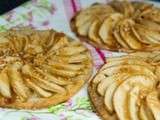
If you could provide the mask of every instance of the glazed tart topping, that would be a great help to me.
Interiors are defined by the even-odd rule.
[[[159,32],[160,28],[160,9],[156,7],[151,4],[139,2],[119,1],[113,1],[106,4],[94,4],[91,6],[77,13],[75,17],[73,18],[71,22],[71,26],[74,32],[79,36],[83,38],[89,38],[84,40],[92,44],[97,47],[103,48],[104,49],[124,51],[136,51],[134,50],[149,51],[160,50],[160,36]]]
[[[107,64],[104,65],[100,70],[94,79],[93,78],[92,84],[97,84],[96,91],[99,96],[103,98],[104,107],[108,114],[112,116],[114,114],[116,114],[118,120],[159,120],[160,116],[160,96],[159,85],[160,78],[159,80],[160,74],[160,52],[136,52],[125,56],[109,58],[107,60]]]
[[[67,96],[71,96],[72,91],[68,86],[76,87],[76,83],[81,81],[83,84],[87,79],[90,74],[91,70],[91,58],[89,53],[86,47],[82,45],[79,41],[73,40],[69,37],[62,33],[59,33],[53,30],[35,30],[26,28],[22,28],[18,30],[12,29],[5,32],[1,33],[0,38],[0,92],[1,96],[0,99],[0,103],[4,102],[2,106],[7,106],[8,102],[5,101],[10,101],[10,104],[19,103],[17,102],[23,103],[31,101],[37,101],[40,99],[50,98],[58,95]]]

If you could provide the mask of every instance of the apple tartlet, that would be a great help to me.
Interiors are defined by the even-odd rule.
[[[63,102],[67,100],[75,94],[83,85],[89,78],[92,73],[92,63],[91,56],[88,50],[82,43],[67,36],[63,33],[60,33],[53,30],[37,30],[26,28],[20,28],[16,29],[11,29],[5,32],[0,33],[0,106],[2,107],[24,109],[34,109],[47,107],[51,105],[55,105],[59,103]]]
[[[106,64],[101,68],[97,74],[92,80],[89,85],[88,89],[91,100],[96,111],[101,118],[105,120],[160,120],[160,83],[159,85],[160,79],[160,52],[149,52],[145,53],[141,52],[137,52],[135,53],[130,53],[129,55],[118,57],[108,58]]]
[[[93,45],[93,46],[108,50],[117,51],[129,52],[138,51],[149,51],[160,50],[160,9],[156,7],[152,4],[141,2],[118,1],[112,1],[106,4],[94,4],[89,7],[78,12],[76,14],[71,20],[71,26],[72,30],[76,33],[78,37],[87,42]]]

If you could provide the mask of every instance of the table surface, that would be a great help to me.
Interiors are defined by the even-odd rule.
[[[70,18],[74,15],[76,11],[78,11],[82,8],[84,8],[96,2],[100,2],[104,3],[110,0],[32,0],[7,13],[1,16],[0,17],[0,31],[4,31],[12,27],[23,26],[29,26],[33,27],[37,29],[49,29],[53,28],[58,31],[63,32],[67,34],[72,37],[76,38],[72,32],[71,32],[69,24]],[[24,110],[6,109],[0,108],[0,120],[99,120],[99,118],[94,112],[91,107],[91,106],[87,92],[87,83],[76,95],[66,102],[58,105],[56,106],[51,106],[46,109],[39,110],[33,111],[28,110]],[[102,65],[104,64],[104,57],[109,57],[114,56],[121,55],[124,53],[119,53],[101,50],[95,48],[85,43],[84,43],[89,49],[91,51],[94,61],[94,65],[95,71]]]

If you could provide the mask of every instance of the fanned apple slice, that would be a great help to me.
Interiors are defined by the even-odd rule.
[[[141,72],[154,77],[155,78],[156,77],[154,73],[152,72],[154,71],[152,71],[146,67],[145,66],[137,65],[117,65],[119,66],[115,66],[107,68],[100,73],[103,73],[109,76],[110,75],[116,74],[116,73],[120,72],[124,73],[122,72],[129,72],[130,73],[137,72],[141,73]]]
[[[78,54],[87,50],[85,47],[81,46],[72,46],[74,47],[70,46],[66,46],[68,47],[65,47],[61,49],[58,51],[57,50],[57,55],[66,56],[70,56]]]
[[[139,106],[138,105],[139,96],[140,88],[137,86],[136,86],[129,91],[131,92],[128,92],[128,100],[127,104],[128,102],[128,106],[129,116],[130,120],[139,120],[138,113]]]
[[[129,114],[127,108],[126,104],[127,102],[127,98],[128,100],[127,96],[128,92],[132,89],[132,86],[137,86],[141,88],[142,91],[143,88],[152,89],[153,89],[153,86],[154,88],[156,83],[155,80],[151,79],[147,76],[141,75],[134,75],[130,77],[123,82],[116,90],[114,94],[113,101],[114,107],[117,115],[120,120],[130,120],[128,114]]]
[[[99,37],[98,32],[99,28],[101,24],[101,21],[97,19],[95,19],[90,27],[88,34],[89,38],[95,42],[99,44],[102,44],[101,38]]]
[[[124,17],[123,16],[123,15],[119,13],[114,13],[112,14],[104,20],[104,21],[99,29],[99,34],[100,38],[104,41],[103,42],[110,46],[115,46],[115,42],[114,39],[112,35],[112,30],[117,22]]]
[[[43,66],[46,70],[54,75],[58,75],[62,77],[68,77],[66,78],[71,77],[76,77],[74,76],[78,75],[79,72],[75,71],[61,70],[54,68],[48,65],[43,65]]]
[[[98,83],[104,79],[106,79],[106,77],[109,77],[107,75],[99,73],[100,74],[97,74],[94,78],[93,83],[97,84]]]
[[[67,64],[63,63],[63,64],[59,62],[56,62],[52,61],[48,63],[50,64],[48,65],[50,65],[56,68],[61,69],[70,70],[77,71],[85,67],[83,66],[85,65],[77,64]]]
[[[55,41],[54,37],[55,38],[57,34],[58,33],[50,31],[50,39],[46,39],[45,41],[45,45],[47,48],[51,48],[52,47],[54,42],[55,42]]]
[[[51,60],[58,62],[62,62],[71,63],[80,63],[85,61],[86,60],[86,56],[88,55],[84,54],[77,54],[79,55],[67,56],[54,56]]]
[[[159,62],[160,60],[160,55],[157,55],[153,57],[151,61],[152,62]]]
[[[92,19],[94,13],[95,16],[95,13],[102,13],[106,14],[109,13],[113,13],[114,11],[114,10],[111,6],[107,5],[97,4],[98,5],[94,5],[89,8],[85,9],[86,10],[80,11],[81,12],[77,15],[79,16],[76,16],[76,27],[78,27],[82,25],[87,21],[91,19]]]
[[[135,23],[130,19],[125,19],[121,22],[123,23],[120,25],[120,33],[124,41],[128,44],[130,48],[135,49],[141,49],[142,47],[142,45],[137,39],[132,32],[130,26]]]
[[[27,79],[25,80],[29,88],[33,89],[35,91],[40,95],[44,97],[49,97],[53,94],[49,92],[44,90],[38,86],[29,79]]]
[[[152,31],[146,28],[144,28],[141,24],[141,27],[137,27],[140,25],[137,25],[136,29],[141,37],[142,37],[141,41],[148,44],[160,44],[160,37],[159,39],[160,35],[158,32],[152,30]]]
[[[120,61],[115,61],[109,62],[103,66],[104,67],[100,70],[102,71],[106,69],[107,68],[119,65],[138,65],[145,66],[152,70],[153,70],[156,68],[154,67],[148,63],[147,62],[134,58],[136,59],[130,58],[132,59],[128,58],[124,59],[126,58],[119,60]]]
[[[136,10],[133,16],[134,19],[138,19],[141,18],[141,15],[144,14],[145,10],[146,12],[147,10],[152,8],[153,6],[153,4],[146,3],[142,3],[138,4],[140,3],[136,4],[135,2],[134,7],[135,5],[135,10]]]
[[[120,26],[121,22],[122,21],[118,22],[113,30],[113,34],[116,40],[121,46],[122,47],[127,48],[125,49],[129,49],[129,48],[128,44],[124,41],[120,33]]]
[[[48,53],[59,49],[69,44],[67,37],[64,36],[64,37],[59,38],[57,42],[53,45],[53,42],[52,44],[49,48],[49,49]],[[54,39],[55,41],[55,38]]]
[[[116,81],[116,79],[117,75],[112,75],[110,76],[109,76],[101,80],[97,87],[97,89],[98,93],[102,96],[104,96],[105,92],[105,91],[110,84],[115,81]]]
[[[151,30],[154,30],[159,31],[160,29],[160,25],[158,23],[145,19],[143,19],[137,22],[139,23],[145,27]]]
[[[117,57],[111,57],[111,58],[108,58],[106,59],[107,62],[113,62],[113,61],[121,61],[121,60],[125,60],[125,59],[142,60],[142,61],[146,61],[145,57],[146,58],[146,54],[148,55],[148,53],[145,52],[134,52],[134,53],[130,53],[129,56],[128,55],[118,56]],[[143,55],[142,58],[141,55]],[[146,53],[146,54],[145,54]],[[133,54],[133,55],[132,54]]]
[[[37,78],[33,79],[34,83],[38,86],[39,86],[45,90],[53,92],[62,94],[66,93],[65,89],[62,87],[52,82],[52,83],[44,79],[36,77]]]
[[[31,78],[31,76],[36,77],[36,75],[39,75],[43,77],[43,78],[47,78],[47,80],[45,80],[59,85],[65,85],[70,84],[69,80],[67,80],[59,79],[55,77],[49,73],[46,72],[36,67],[35,68],[36,71],[33,71],[33,68],[29,65],[24,65],[22,68],[22,73],[25,75],[29,75]]]
[[[133,6],[131,2],[127,1],[124,1],[122,4],[122,6],[124,10],[124,15],[127,17],[131,17],[133,15],[134,11],[135,11]]]
[[[160,19],[159,21],[160,17],[160,15],[159,10],[160,12],[159,8],[153,7],[151,9],[147,11],[146,9],[146,13],[140,16],[143,16],[143,18],[148,19],[157,23],[160,23]]]
[[[97,89],[98,93],[102,96],[104,96],[106,90],[108,86],[112,85],[111,84],[119,79],[125,75],[127,75],[125,73],[117,74],[119,73],[112,75],[105,78],[106,79],[101,80],[97,87]]]
[[[112,100],[113,102],[113,97],[114,93],[119,85],[130,76],[130,74],[124,73],[120,74],[122,75],[117,76],[116,80],[111,83],[106,89],[104,99],[105,106],[107,110],[110,114],[113,114],[114,110],[113,104]]]
[[[94,18],[87,21],[82,25],[77,28],[77,30],[79,34],[79,35],[86,36],[87,36],[90,26],[91,26],[94,19]]]
[[[9,78],[10,80],[11,78],[11,85],[15,93],[19,96],[21,100],[24,100],[28,98],[29,96],[30,91],[29,90],[27,86],[26,86],[20,73],[16,68],[10,67],[6,70],[8,70]]]
[[[147,61],[151,59],[159,54],[160,54],[160,52],[159,51],[155,51],[153,52],[137,52],[131,53],[128,55],[135,57],[141,57],[143,60]]]
[[[152,114],[150,109],[148,107],[145,102],[147,101],[143,101],[140,106],[139,113],[140,120],[155,120],[153,114]]]
[[[0,91],[1,95],[2,95],[7,98],[11,98],[11,92],[9,79],[7,75],[7,71],[3,70],[2,70],[0,74]]]
[[[160,120],[160,102],[159,95],[158,91],[154,91],[150,93],[149,94],[146,99],[148,107],[150,108],[154,116],[155,120]]]

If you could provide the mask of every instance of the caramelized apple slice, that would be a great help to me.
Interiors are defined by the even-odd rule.
[[[107,68],[119,65],[137,65],[144,66],[150,69],[150,70],[154,70],[156,68],[146,62],[142,60],[138,59],[134,58],[136,59],[130,58],[125,58],[123,59],[122,59],[118,61],[113,61],[109,62],[103,66],[104,67],[100,70],[102,71],[106,69]]]
[[[133,34],[130,27],[131,25],[132,23],[133,25],[133,21],[130,19],[126,19],[124,20],[123,20],[122,24],[120,26],[120,33],[123,39],[130,47],[130,48],[135,49],[141,49],[142,47],[142,45]]]
[[[94,5],[80,12],[76,18],[76,27],[78,27],[84,25],[84,23],[87,23],[85,22],[89,20],[93,18],[96,13],[104,13],[102,14],[113,13],[114,11],[114,10],[111,6],[107,5],[97,4],[98,5]]]
[[[155,74],[152,72],[154,71],[152,71],[146,67],[145,66],[137,65],[117,65],[119,66],[115,66],[107,68],[101,72],[107,75],[111,75],[115,74],[119,72],[127,72],[131,73],[135,72],[139,73],[137,72],[141,73],[141,72],[151,76],[155,78],[156,78]]]
[[[117,22],[124,17],[123,16],[123,15],[119,13],[114,13],[112,14],[104,20],[104,21],[99,29],[99,35],[103,41],[105,43],[110,46],[114,46],[115,44],[114,38],[113,38],[112,34],[112,30]]]
[[[0,74],[0,91],[1,95],[2,95],[7,98],[11,98],[11,92],[9,79],[7,75],[7,71],[3,70],[2,70]]]
[[[68,39],[69,38],[63,36],[59,38],[57,42],[53,45],[52,43],[52,45],[49,49],[48,53],[51,52],[52,52],[59,49],[60,48],[61,48],[69,44]],[[55,40],[55,39],[54,38],[54,40]]]
[[[54,56],[51,60],[58,62],[62,62],[71,63],[80,63],[85,61],[87,57],[86,56],[88,55],[84,54],[77,54],[79,55],[67,56]]]
[[[95,19],[92,23],[92,24],[89,29],[88,35],[90,39],[99,44],[102,44],[101,38],[99,37],[98,32],[99,28],[101,24],[101,21],[99,19]]]
[[[83,66],[85,65],[77,64],[70,64],[62,63],[58,62],[60,63],[51,61],[49,64],[50,65],[58,69],[62,69],[69,70],[77,71],[85,67]]]
[[[139,98],[140,88],[137,86],[136,86],[129,91],[131,92],[128,92],[128,104],[129,116],[130,120],[139,120],[138,111],[139,107],[138,106],[138,102]]]
[[[139,110],[140,108],[139,112],[139,116],[141,120],[155,120],[153,114],[152,114],[150,109],[148,107],[145,102],[147,101],[143,101],[141,104]]]
[[[113,102],[116,113],[119,119],[124,120],[129,120],[129,116],[126,116],[129,114],[127,108],[126,104],[127,102],[127,96],[128,92],[132,89],[132,86],[137,86],[141,88],[142,91],[143,88],[152,89],[153,89],[153,86],[154,88],[156,83],[155,80],[151,79],[147,76],[141,75],[134,75],[130,77],[126,80],[117,88],[115,94],[114,92]]]
[[[44,79],[36,77],[34,77],[34,79],[33,79],[35,84],[38,86],[39,86],[45,90],[52,91],[50,92],[60,93],[61,94],[66,93],[66,90],[62,87],[52,82],[50,82]]]
[[[127,49],[129,49],[129,48],[128,44],[124,41],[120,33],[120,26],[121,22],[122,21],[118,22],[113,30],[113,34],[117,42],[123,47]]]
[[[152,92],[148,95],[146,99],[148,107],[150,108],[154,116],[155,120],[159,120],[160,118],[160,102],[159,95],[158,91],[154,91]]]
[[[52,67],[47,65],[43,65],[46,70],[51,73],[55,75],[58,75],[64,77],[68,77],[66,78],[70,77],[74,77],[79,74],[77,73],[79,72],[74,71],[62,70],[56,69]]]
[[[87,49],[85,47],[81,46],[76,47],[68,46],[66,47],[65,47],[61,49],[57,52],[58,55],[65,56],[69,56],[78,54],[85,51]]]
[[[114,93],[120,84],[130,76],[130,74],[124,73],[118,73],[121,75],[117,76],[116,80],[112,83],[111,82],[110,86],[107,87],[105,93],[104,100],[105,106],[109,113],[113,114],[114,110],[113,104],[112,100],[113,102],[113,97]]]
[[[49,92],[44,90],[38,86],[29,79],[24,80],[26,81],[28,87],[32,89],[37,92],[37,93],[43,97],[49,97],[53,94]]]
[[[104,96],[105,92],[107,88],[108,87],[114,82],[121,78],[124,74],[117,74],[109,76],[102,80],[100,82],[97,87],[97,89],[98,93],[102,96]]]
[[[16,68],[10,67],[8,69],[8,74],[9,78],[11,81],[11,85],[15,93],[19,96],[21,100],[26,100],[29,96],[30,91],[29,90],[27,86],[26,86],[20,73]]]

